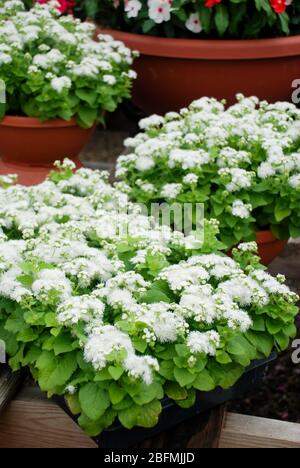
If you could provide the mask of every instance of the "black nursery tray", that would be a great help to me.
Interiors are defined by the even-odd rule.
[[[146,429],[137,427],[130,430],[123,427],[118,421],[108,429],[103,432],[99,437],[93,438],[99,447],[108,449],[127,448],[132,447],[146,440],[154,437],[193,417],[223,404],[227,402],[238,398],[247,392],[254,390],[262,382],[269,364],[277,358],[276,353],[273,353],[268,359],[255,361],[248,367],[243,375],[235,385],[229,389],[225,390],[218,388],[210,392],[197,392],[197,397],[195,405],[189,409],[183,409],[176,405],[176,403],[168,398],[162,400],[163,409],[158,423],[154,428]],[[76,417],[72,415],[66,404],[64,399],[60,397],[55,397],[56,403],[76,421]]]

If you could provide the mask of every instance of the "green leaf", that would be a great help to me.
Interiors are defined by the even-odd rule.
[[[115,405],[119,403],[123,400],[126,395],[126,391],[116,383],[114,382],[110,384],[109,389],[109,393],[110,399],[113,405]]]
[[[103,390],[97,383],[88,383],[81,388],[79,392],[79,400],[81,407],[83,411],[88,417],[91,421],[96,421],[105,413],[106,409],[110,406],[110,402],[109,397],[107,391]]]
[[[81,123],[84,128],[90,128],[93,126],[97,119],[98,114],[97,109],[92,108],[87,106],[80,106],[78,112],[78,117],[79,123]]]
[[[76,96],[80,99],[86,102],[91,106],[93,106],[96,104],[97,98],[97,93],[89,89],[85,89],[81,88],[75,91]]]
[[[108,371],[112,378],[117,381],[117,379],[118,381],[123,374],[124,372],[124,369],[120,366],[109,366],[108,369]]]
[[[57,358],[57,365],[54,370],[51,374],[48,381],[48,385],[49,389],[51,389],[60,386],[66,385],[68,381],[71,377],[77,368],[76,353],[72,352],[74,353],[69,353],[64,355]]]
[[[252,345],[256,347],[256,349],[264,355],[264,356],[269,357],[273,349],[274,345],[274,340],[272,336],[271,336],[267,333],[248,331],[246,334],[247,339],[249,340]]]
[[[259,316],[256,316],[252,318],[253,323],[252,330],[257,331],[259,331],[264,332],[266,328],[265,326],[265,322],[264,318]]]
[[[281,222],[285,219],[291,215],[291,209],[289,205],[289,202],[284,199],[280,198],[278,198],[276,202],[274,215],[275,215],[276,222],[280,223]]]
[[[162,408],[159,401],[155,401],[143,406],[134,405],[129,408],[119,412],[118,416],[120,421],[124,427],[131,430],[134,426],[138,426],[146,428],[151,428],[157,425]]]
[[[67,405],[73,415],[77,415],[81,413],[81,408],[79,400],[78,394],[73,394],[75,395],[66,395],[65,398]]]
[[[100,435],[103,430],[112,425],[115,419],[116,415],[115,411],[109,409],[96,421],[89,418],[86,414],[82,413],[78,420],[79,424],[82,428],[89,436],[94,437]]]
[[[214,379],[213,379],[208,370],[203,370],[197,377],[195,381],[193,383],[193,387],[200,391],[209,392],[207,391],[212,391],[216,386]]]
[[[20,369],[23,360],[24,354],[24,352],[25,344],[21,345],[18,351],[9,361],[9,365],[11,368],[13,372],[14,372]]]
[[[280,332],[283,326],[282,322],[280,320],[276,320],[269,318],[267,318],[266,322],[266,326],[268,331],[271,335],[275,335]]]
[[[281,351],[285,351],[288,348],[289,344],[290,341],[289,336],[286,335],[282,332],[281,332],[277,334],[276,333],[275,338],[276,342],[278,345]]]
[[[62,333],[56,337],[53,343],[53,349],[55,353],[55,355],[59,355],[61,354],[70,352],[74,350],[74,339],[69,332],[65,333]]]
[[[187,390],[181,387],[175,382],[167,382],[165,386],[165,392],[169,398],[175,400],[175,401],[182,400],[186,399],[188,395]]]
[[[17,338],[17,340],[22,342],[27,343],[35,341],[39,336],[37,332],[36,334],[31,328],[28,328],[18,333]]]
[[[189,390],[188,391],[188,397],[184,400],[176,401],[177,405],[184,409],[188,409],[194,406],[196,401],[196,393],[194,389],[193,388]]]
[[[227,364],[232,362],[232,360],[229,355],[229,354],[224,351],[217,351],[216,356],[216,361],[220,363],[221,364]]]
[[[227,351],[234,357],[235,361],[246,367],[249,365],[252,359],[255,359],[256,355],[256,351],[254,347],[242,336],[238,335],[230,339],[227,344]]]
[[[170,361],[162,361],[160,364],[159,374],[164,377],[164,378],[169,380],[173,380],[174,376],[174,364],[172,360]]]
[[[229,25],[229,16],[227,8],[224,5],[220,4],[216,6],[215,21],[216,26],[218,31],[221,36],[224,34],[227,29]]]
[[[187,369],[175,367],[174,371],[174,375],[176,380],[182,388],[193,383],[195,379],[195,375],[191,374]]]

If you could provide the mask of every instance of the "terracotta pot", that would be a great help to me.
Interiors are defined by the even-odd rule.
[[[258,248],[259,254],[261,258],[263,264],[267,266],[282,252],[287,245],[288,241],[280,241],[273,235],[271,231],[259,231],[256,236],[257,238]]]
[[[26,117],[19,117],[7,116],[0,123],[0,174],[15,173],[19,174],[19,182],[23,184],[28,185],[41,182],[51,169],[55,160],[61,160],[65,157],[72,159],[80,167],[80,163],[78,157],[82,150],[94,131],[94,127],[90,129],[84,129],[78,126],[75,119],[68,121],[60,119],[53,120],[43,123],[37,119]]]
[[[134,85],[133,96],[134,103],[145,112],[163,114],[168,111],[174,111],[186,106],[192,101],[202,96],[215,97],[219,99],[226,98],[230,104],[234,102],[236,93],[241,92],[247,96],[254,95],[272,102],[280,100],[290,101],[292,93],[292,81],[300,78],[300,36],[284,38],[249,40],[213,40],[173,39],[134,34],[112,30],[104,30],[98,29],[98,32],[110,34],[117,40],[122,40],[129,48],[140,51],[141,55],[135,62],[135,68],[138,74],[138,78]]]

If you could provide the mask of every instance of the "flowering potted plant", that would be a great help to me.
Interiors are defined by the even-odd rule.
[[[126,429],[137,426],[148,428],[157,425],[162,409],[161,401],[166,395],[184,409],[194,406],[197,391],[207,392],[219,387],[226,389],[234,384],[253,360],[268,357],[274,348],[285,349],[296,332],[294,317],[298,311],[295,305],[298,297],[285,286],[283,276],[274,278],[264,271],[255,253],[256,243],[244,244],[233,252],[234,260],[219,251],[220,243],[215,237],[219,225],[214,219],[205,223],[204,243],[192,235],[188,237],[165,226],[158,226],[147,216],[140,214],[140,206],[129,204],[125,184],[118,184],[114,189],[106,181],[107,174],[80,168],[73,176],[71,161],[65,161],[49,180],[32,188],[9,186],[10,181],[6,178],[0,192],[1,230],[0,253],[1,264],[0,285],[0,339],[5,340],[12,370],[29,365],[33,376],[43,391],[63,397],[80,424],[92,436],[96,436],[118,419]]]
[[[299,214],[300,190],[300,151],[299,142],[300,112],[293,104],[260,102],[256,97],[246,98],[238,96],[239,102],[226,110],[223,104],[215,99],[201,98],[179,113],[168,113],[164,118],[154,115],[141,121],[139,126],[145,131],[125,142],[129,152],[118,159],[117,176],[129,184],[133,199],[145,203],[157,202],[204,203],[207,216],[220,219],[221,240],[229,248],[243,240],[249,241],[257,238],[260,253],[264,263],[269,263],[283,249],[284,243],[290,236],[295,238],[300,236],[300,218]]]
[[[113,111],[124,97],[129,97],[132,80],[136,73],[130,70],[134,55],[122,43],[113,41],[110,37],[101,36],[98,44],[93,41],[94,25],[84,23],[70,15],[62,16],[56,8],[60,5],[55,1],[44,5],[36,4],[30,11],[26,11],[22,1],[7,2],[0,0],[0,78],[6,87],[6,103],[0,124],[0,152],[2,160],[1,172],[6,173],[13,172],[17,165],[48,166],[44,171],[48,172],[54,161],[67,155],[75,160],[90,136],[97,122],[103,122],[105,112]]]
[[[135,103],[147,113],[164,113],[171,110],[178,110],[200,96],[211,96],[220,99],[224,97],[231,103],[237,91],[248,95],[255,95],[273,101],[290,99],[292,81],[298,78],[300,17],[300,3],[292,0],[200,0],[196,2],[191,0],[101,0],[91,1],[78,1],[83,11],[95,17],[100,26],[111,28],[108,32],[118,39],[123,40],[128,47],[139,50],[141,54],[135,65],[138,76],[133,95]]]

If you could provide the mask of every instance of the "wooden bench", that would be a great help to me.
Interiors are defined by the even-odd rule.
[[[97,448],[97,446],[61,408],[51,401],[48,401],[35,385],[27,383],[20,389],[13,400],[7,405],[9,399],[17,390],[23,377],[19,374],[12,375],[8,370],[2,371],[2,376],[0,380],[0,407],[3,411],[0,416],[0,448]],[[296,424],[230,413],[226,413],[224,405],[194,418],[158,436],[139,445],[140,448],[175,449],[184,448],[300,448],[300,424]],[[3,410],[5,403],[7,407]]]

